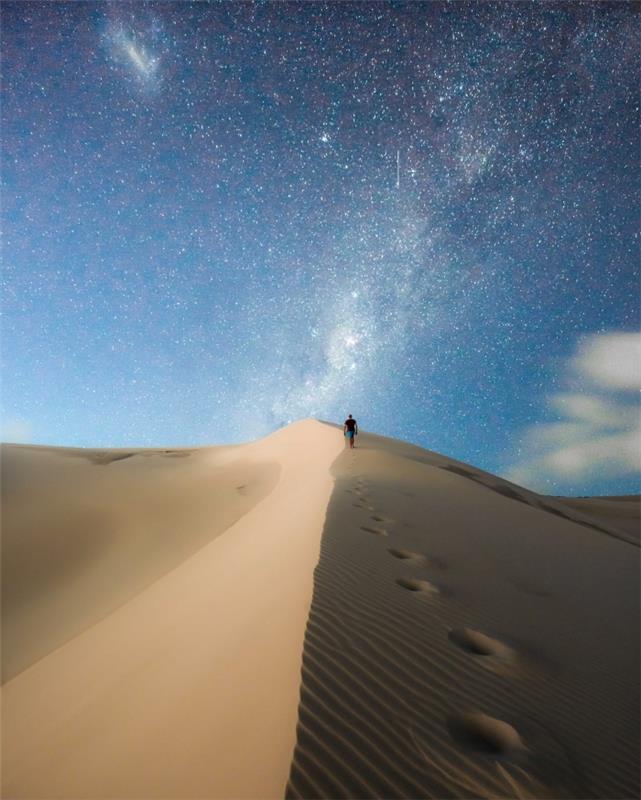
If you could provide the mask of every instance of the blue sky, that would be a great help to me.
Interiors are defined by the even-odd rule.
[[[307,415],[340,421],[351,411],[364,429],[402,438],[553,494],[614,494],[639,491],[639,299],[638,204],[639,103],[638,14],[628,3],[27,3],[2,3],[3,250],[2,440],[87,447],[200,445],[246,441]]]

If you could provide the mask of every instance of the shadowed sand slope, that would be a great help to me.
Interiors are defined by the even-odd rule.
[[[248,462],[241,447],[218,447],[172,450],[96,450],[10,445],[4,444],[1,455],[3,515],[2,560],[2,671],[3,683],[131,598],[229,527],[272,490],[277,483],[280,467],[275,461]]]
[[[3,798],[280,798],[286,783],[295,736],[302,647],[325,513],[333,482],[329,468],[341,449],[343,438],[312,420],[294,424],[260,441],[237,447],[167,451],[81,451],[3,446],[3,652],[8,679],[3,688],[2,742]]]
[[[639,550],[626,531],[601,514],[591,517],[586,509],[536,494],[464,464],[391,439],[361,433],[356,450],[343,453],[334,465],[336,484],[328,510],[305,639],[297,740],[287,792],[289,798],[499,798],[636,798],[639,794]]]
[[[570,508],[609,526],[614,526],[625,533],[638,543],[641,537],[640,510],[641,496],[635,495],[633,496],[610,496],[578,498],[566,497],[551,498]]]

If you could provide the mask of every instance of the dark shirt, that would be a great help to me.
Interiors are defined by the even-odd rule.
[[[354,431],[356,427],[356,420],[352,419],[347,419],[344,424],[347,428],[348,431]]]

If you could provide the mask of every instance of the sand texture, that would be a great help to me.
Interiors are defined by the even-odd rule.
[[[354,451],[345,450],[340,428],[307,419],[245,446],[165,449],[89,450],[2,445],[2,541],[2,798],[639,798],[639,499],[543,497],[468,465],[396,440],[361,432]]]
[[[329,506],[304,649],[298,734],[287,797],[377,798],[636,798],[639,794],[639,548],[628,542],[626,531],[573,509],[443,456],[378,436],[362,434],[355,451],[344,453],[333,468],[337,483]]]

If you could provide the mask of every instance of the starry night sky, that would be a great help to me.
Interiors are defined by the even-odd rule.
[[[4,3],[2,10],[3,301],[2,382],[3,440],[74,446],[180,446],[239,442],[265,435],[289,421],[310,416],[341,422],[351,411],[362,428],[416,443],[552,494],[639,492],[638,438],[639,266],[639,5],[628,3],[525,3],[433,2]]]

